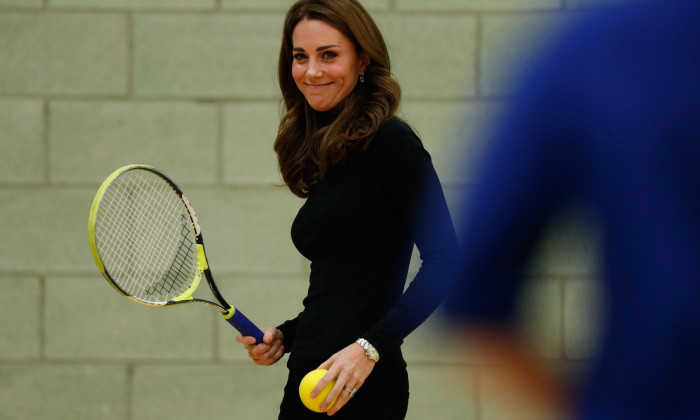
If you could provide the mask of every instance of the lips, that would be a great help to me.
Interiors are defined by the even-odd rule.
[[[331,83],[321,84],[315,84],[305,83],[305,86],[311,89],[316,89],[325,87],[329,86],[333,84],[333,82],[329,82]]]

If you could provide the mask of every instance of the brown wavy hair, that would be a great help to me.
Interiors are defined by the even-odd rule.
[[[389,54],[382,35],[372,18],[357,0],[299,0],[291,7],[285,19],[278,65],[278,77],[283,98],[284,110],[274,147],[284,183],[298,197],[307,197],[313,186],[317,184],[330,169],[344,163],[349,152],[355,150],[366,150],[379,127],[386,120],[394,117],[401,98],[401,89],[391,72]],[[359,84],[331,111],[334,117],[330,124],[319,121],[319,114],[311,108],[292,77],[293,48],[292,33],[297,24],[304,19],[319,20],[332,26],[352,41],[356,47],[358,54],[365,53],[369,56],[370,62],[364,74],[365,82]]]

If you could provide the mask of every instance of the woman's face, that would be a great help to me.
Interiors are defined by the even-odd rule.
[[[356,86],[360,74],[364,73],[369,61],[367,54],[358,54],[352,41],[332,26],[323,21],[304,19],[297,24],[292,33],[293,54],[292,75],[298,88],[302,93],[311,107],[318,111],[327,111],[339,104]]]

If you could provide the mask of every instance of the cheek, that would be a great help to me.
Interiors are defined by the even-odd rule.
[[[343,78],[343,84],[344,82],[342,89],[344,97],[345,96],[347,95],[354,89],[358,82],[358,78],[354,74],[350,74]]]
[[[299,66],[293,65],[292,68],[292,76],[296,84],[300,87],[300,80],[303,80],[304,75],[304,71]]]

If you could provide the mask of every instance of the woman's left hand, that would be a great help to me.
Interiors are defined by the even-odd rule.
[[[349,401],[352,396],[351,392],[354,390],[361,392],[359,390],[373,369],[376,362],[366,357],[364,349],[358,343],[353,343],[342,350],[336,353],[318,367],[320,369],[327,369],[328,371],[320,380],[311,393],[311,398],[315,398],[326,385],[335,379],[337,381],[325,400],[320,405],[321,410],[325,410],[336,398],[335,402],[328,412],[328,415],[333,415],[338,411]]]

